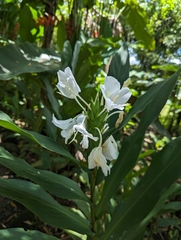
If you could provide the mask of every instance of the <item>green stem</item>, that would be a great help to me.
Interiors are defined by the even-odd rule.
[[[96,240],[97,236],[96,238],[96,223],[95,225],[96,221],[95,206],[95,186],[97,171],[97,169],[94,169],[89,175],[90,187],[91,203],[92,201],[91,208],[91,223],[93,232],[95,232],[95,236],[90,239],[92,240]]]

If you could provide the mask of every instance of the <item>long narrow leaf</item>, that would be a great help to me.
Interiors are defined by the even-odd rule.
[[[57,240],[59,239],[55,237],[41,232],[36,230],[31,230],[25,231],[24,229],[20,228],[8,228],[10,229],[6,229],[0,230],[0,239],[3,240]]]
[[[141,120],[139,125],[135,131],[131,136],[127,137],[125,141],[123,142],[121,150],[118,158],[116,162],[111,170],[111,173],[106,179],[103,191],[102,198],[97,208],[97,215],[99,215],[104,209],[108,200],[112,197],[118,188],[122,180],[126,175],[133,167],[135,164],[142,147],[142,143],[146,129],[156,118],[166,102],[176,82],[181,70],[180,70],[166,81],[164,83],[160,89],[160,85],[158,90],[153,100],[148,104],[146,108],[143,112]]]
[[[121,47],[115,54],[112,59],[109,67],[108,76],[112,76],[116,78],[120,83],[122,86],[125,80],[126,81],[129,77],[129,70],[130,66],[129,61],[129,55],[127,45],[124,43]]]
[[[99,240],[116,239],[122,235],[124,231],[127,231],[145,218],[150,212],[162,196],[168,189],[181,175],[181,167],[180,169],[181,161],[181,137],[178,137],[177,139],[171,142],[161,151],[155,156],[150,167],[148,169],[145,175],[139,183],[135,188],[130,196],[116,209],[111,221],[104,234]]]
[[[77,164],[78,164],[78,161],[67,151],[60,145],[57,142],[50,138],[37,133],[32,131],[25,130],[20,128],[11,120],[9,116],[1,111],[0,112],[0,126],[4,127],[5,128],[18,133],[37,143],[42,146],[42,147],[54,152],[60,154],[65,157],[72,160]]]
[[[90,201],[88,197],[84,194],[76,182],[68,178],[54,173],[49,171],[43,170],[39,170],[35,169],[23,160],[19,158],[17,158],[11,155],[11,154],[1,147],[0,148],[0,163],[10,169],[18,175],[24,178],[27,178],[34,182],[38,184],[44,189],[57,196],[61,198],[70,199],[75,199],[84,200],[88,202]]]
[[[84,234],[93,235],[89,227],[89,222],[85,219],[81,217],[70,209],[66,208],[62,206],[57,202],[47,193],[38,185],[25,181],[21,180],[9,179],[0,179],[0,194],[4,196],[15,200],[19,202],[39,217],[43,221],[47,223],[52,226],[64,229],[68,229],[76,231]]]
[[[181,189],[181,187],[179,184],[175,184],[171,186],[161,197],[154,208],[153,209],[140,223],[136,225],[131,229],[124,233],[121,239],[122,240],[126,240],[124,239],[131,240],[143,239],[145,231],[145,229],[151,218],[155,216],[160,210],[164,208],[165,199],[166,199],[171,195]],[[141,236],[143,237],[140,237]]]

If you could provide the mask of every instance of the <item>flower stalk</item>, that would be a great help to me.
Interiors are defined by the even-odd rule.
[[[117,144],[112,135],[110,135],[103,143],[103,134],[105,134],[109,128],[109,125],[107,121],[112,115],[119,113],[119,117],[115,126],[118,127],[123,118],[123,111],[125,104],[131,96],[131,92],[127,86],[129,82],[125,83],[121,89],[120,83],[114,77],[108,76],[105,79],[105,83],[100,85],[101,89],[102,97],[100,97],[100,93],[97,93],[94,102],[92,99],[89,105],[80,95],[81,90],[76,81],[69,67],[63,71],[58,71],[58,84],[56,85],[62,95],[68,98],[75,100],[84,111],[73,118],[65,120],[59,120],[53,115],[52,121],[54,125],[61,129],[61,135],[65,140],[65,144],[77,141],[75,142],[81,146],[79,150],[83,149],[84,152],[87,152],[87,163],[88,169],[91,169],[88,174],[89,176],[91,208],[91,222],[92,230],[96,235],[92,237],[88,237],[88,240],[95,240],[99,237],[100,229],[97,229],[96,206],[98,199],[96,192],[97,187],[96,185],[97,172],[100,167],[105,177],[111,172],[111,165],[109,161],[116,160],[118,156]],[[110,113],[109,112],[115,109],[119,110]],[[80,139],[80,134],[83,140],[78,140]],[[102,104],[102,100],[104,101],[104,105]]]

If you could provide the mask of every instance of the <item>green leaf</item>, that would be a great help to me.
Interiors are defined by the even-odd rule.
[[[140,223],[136,225],[131,229],[129,229],[129,231],[124,232],[123,237],[122,235],[121,240],[126,240],[124,239],[131,240],[138,240],[143,239],[145,231],[145,229],[151,218],[152,218],[158,214],[160,210],[164,208],[165,199],[166,199],[171,195],[174,193],[177,193],[181,188],[181,186],[178,184],[173,184],[161,197],[154,208],[153,209]]]
[[[59,21],[58,25],[57,36],[57,43],[60,51],[62,51],[64,44],[64,43],[66,39],[66,32],[65,27],[65,23],[62,19],[62,21]]]
[[[181,202],[176,201],[174,202],[170,202],[164,205],[161,210],[161,213],[173,212],[181,210]]]
[[[0,112],[0,126],[1,126],[12,131],[16,132],[33,141],[37,143],[44,148],[45,148],[48,150],[52,151],[61,155],[73,161],[77,164],[79,164],[77,160],[67,151],[60,145],[57,142],[50,138],[37,133],[32,131],[24,130],[20,128],[15,124],[13,122],[9,117],[9,116],[1,111]]]
[[[152,210],[163,194],[165,194],[169,187],[179,178],[181,174],[181,170],[180,166],[181,162],[181,147],[180,149],[181,141],[181,137],[179,137],[172,141],[161,151],[156,154],[152,161],[151,165],[144,176],[138,184],[134,189],[129,197],[121,204],[116,208],[111,221],[105,232],[101,238],[101,240],[112,239],[116,239],[122,235],[124,231],[127,231],[133,227],[138,223],[144,219]]]
[[[56,126],[52,123],[52,112],[50,112],[50,111],[44,103],[43,111],[44,115],[46,118],[46,132],[48,135],[49,136],[53,139],[56,140],[57,138],[57,130]]]
[[[19,19],[20,24],[19,33],[22,39],[22,41],[28,41],[33,43],[35,41],[36,37],[36,35],[33,35],[31,32],[31,31],[33,28],[36,29],[36,25],[34,19],[33,19],[31,10],[29,5],[27,4],[25,4],[21,10],[20,12]]]
[[[72,62],[71,64],[72,68],[72,72],[74,73],[76,67],[79,54],[81,46],[82,46],[82,43],[80,41],[76,41],[73,53]]]
[[[54,92],[52,86],[49,81],[49,79],[45,76],[42,77],[42,78],[44,82],[46,89],[47,95],[50,102],[54,111],[55,112],[57,117],[60,119],[62,119],[61,114],[60,116],[59,109],[60,107],[57,100],[54,95]]]
[[[157,226],[160,227],[164,227],[173,226],[179,229],[180,230],[181,230],[180,223],[180,219],[168,218],[161,218],[157,220]]]
[[[4,196],[12,199],[21,203],[22,204],[40,218],[41,220],[54,227],[73,230],[82,233],[86,234],[91,235],[93,234],[89,227],[89,222],[85,219],[81,217],[70,209],[62,206],[57,202],[47,193],[39,186],[30,182],[25,181],[21,180],[9,179],[0,179],[0,194]]]
[[[75,100],[69,99],[71,100],[69,100],[65,103],[63,105],[63,110],[66,114],[66,115],[70,117],[74,117],[75,115],[81,111],[82,111],[81,107],[79,106]],[[96,91],[95,87],[94,86],[92,87],[88,87],[83,90],[80,95],[81,95],[81,96],[86,102],[90,102],[91,99],[95,99],[94,98],[97,92]]]
[[[10,169],[18,175],[24,178],[27,178],[34,182],[38,184],[44,189],[48,191],[58,197],[68,199],[76,199],[83,200],[89,202],[90,202],[89,198],[84,194],[76,182],[68,178],[54,173],[50,171],[35,169],[25,161],[23,159],[17,158],[13,156],[7,151],[1,147],[0,148],[0,164]]]
[[[0,230],[0,239],[3,240],[13,240],[11,239],[18,240],[57,240],[59,239],[55,237],[41,232],[36,230],[29,230],[25,231],[24,229],[20,228],[8,228],[10,229],[6,229]]]
[[[97,207],[97,214],[101,213],[105,207],[108,201],[114,194],[118,188],[122,180],[134,166],[140,153],[145,132],[147,128],[156,118],[166,102],[176,82],[181,70],[179,71],[166,81],[165,81],[161,87],[161,89],[159,84],[159,91],[156,92],[155,96],[152,100],[147,106],[143,112],[139,125],[133,134],[128,137],[123,141],[120,153],[118,158],[111,170],[111,173],[106,179],[101,200]]]
[[[110,23],[110,20],[107,18],[102,16],[101,19],[100,24],[100,28],[99,35],[105,38],[111,38],[112,36],[112,27]]]
[[[158,65],[154,65],[153,64],[152,69],[158,69],[164,71],[172,72],[179,71],[177,70],[181,67],[179,65],[172,63],[170,64],[166,64]]]
[[[130,67],[129,60],[129,55],[127,47],[125,43],[124,43],[120,49],[116,52],[111,61],[108,73],[108,76],[112,76],[116,78],[120,83],[122,86],[125,80],[126,81],[129,77],[129,71]]]
[[[71,66],[72,56],[72,48],[70,43],[71,42],[67,40],[67,41],[64,42],[63,49],[61,53],[62,65],[61,69],[63,70],[67,67],[70,67]]]
[[[136,39],[141,41],[147,49],[154,50],[155,48],[155,41],[153,37],[149,32],[147,26],[148,19],[147,18],[146,13],[142,7],[141,7],[137,1],[133,0],[127,0],[125,3],[124,9],[122,13],[125,16],[128,23],[132,28],[135,34]]]
[[[60,56],[52,50],[39,48],[27,42],[22,44],[18,46],[14,44],[9,44],[5,46],[0,48],[0,79],[3,80],[8,80],[17,75],[19,75],[23,73],[36,72],[42,72],[55,70],[59,70],[60,66],[60,60],[61,62]]]

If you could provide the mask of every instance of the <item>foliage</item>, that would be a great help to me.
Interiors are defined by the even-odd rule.
[[[177,239],[180,231],[180,183],[181,139],[180,81],[179,77],[180,73],[179,59],[180,55],[180,1],[155,1],[149,2],[132,0],[96,1],[88,0],[55,1],[5,0],[0,2],[0,81],[0,133],[2,145],[0,149],[0,164],[15,172],[15,179],[0,178],[0,194],[21,203],[44,222],[63,231],[73,239],[138,239],[158,237],[158,233],[170,239]],[[89,133],[100,139],[96,142],[90,140],[89,149],[83,149],[79,142],[81,135],[77,131],[70,144],[66,145],[59,130],[52,123],[52,114],[62,121],[82,113],[82,105],[73,99],[60,95],[55,87],[57,83],[56,71],[70,67],[80,89],[80,103],[88,103],[83,109],[83,114],[87,113],[86,123]],[[125,106],[125,115],[123,119],[113,110],[106,114],[102,104],[101,89],[107,75],[115,77],[124,89],[127,79],[131,77],[131,88],[132,96]],[[92,150],[108,139],[111,135],[115,138],[119,153],[119,158],[108,163],[107,168],[111,174],[105,177],[100,168],[91,169],[89,162]],[[27,237],[27,239],[59,239],[36,230],[26,231],[22,228],[12,228],[0,230],[0,238],[7,239]],[[65,199],[70,203],[66,207],[60,200]],[[118,118],[119,128],[114,127]],[[137,64],[131,63],[133,57]],[[100,134],[95,127],[99,128]]]

